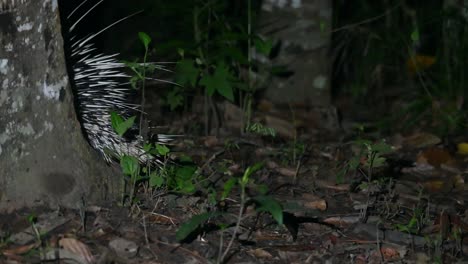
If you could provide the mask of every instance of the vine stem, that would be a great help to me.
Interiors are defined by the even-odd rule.
[[[230,240],[227,247],[226,248],[220,259],[219,258],[218,263],[220,263],[225,259],[231,248],[237,233],[240,227],[240,224],[242,220],[242,217],[245,205],[245,186],[241,186],[241,202],[236,224],[234,231]]]

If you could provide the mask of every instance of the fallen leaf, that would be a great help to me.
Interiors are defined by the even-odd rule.
[[[323,220],[324,223],[330,224],[337,227],[346,227],[359,222],[362,219],[358,216],[346,216],[342,217],[336,216],[338,217],[330,217]]]
[[[39,246],[39,244],[37,243],[33,243],[31,244],[19,246],[13,248],[5,249],[1,251],[3,255],[7,256],[11,256],[24,254],[35,248]]]
[[[464,142],[457,144],[457,146],[458,152],[456,152],[462,155],[468,155],[468,143]]]
[[[445,149],[433,147],[434,148],[429,148],[421,152],[417,157],[416,162],[419,163],[427,163],[435,167],[440,167],[442,164],[453,163],[453,160],[449,152]]]
[[[177,220],[173,218],[163,215],[161,215],[153,213],[150,213],[146,215],[146,217],[148,222],[154,224],[171,225],[175,225],[177,222]]]
[[[327,204],[325,200],[321,199],[322,200],[306,202],[302,205],[306,208],[311,209],[316,209],[321,211],[325,211],[327,208]]]
[[[204,138],[203,142],[205,146],[209,148],[217,146],[219,143],[219,139],[215,136],[208,136]]]
[[[410,76],[414,76],[419,72],[427,69],[433,65],[436,61],[436,59],[434,56],[430,56],[426,55],[416,54],[417,55],[413,55],[408,58],[406,63],[407,65],[407,70],[410,75]]]
[[[385,247],[387,246],[380,248],[380,251],[385,261],[394,261],[400,259],[401,256],[400,255],[399,251],[391,247]],[[374,252],[375,255],[373,256],[380,256],[376,254],[380,254],[378,252]]]
[[[450,190],[446,190],[446,181],[441,179],[438,179],[429,181],[423,183],[424,189],[430,193],[436,193],[444,191],[445,192]]]
[[[417,133],[405,138],[404,141],[404,145],[409,147],[416,148],[422,148],[436,145],[440,143],[441,141],[442,140],[438,137],[434,135],[429,133],[421,132],[422,133]]]
[[[262,111],[263,112],[270,112],[273,108],[273,103],[270,101],[263,99],[261,100],[260,100],[257,106],[258,110]]]
[[[82,258],[88,263],[92,263],[94,262],[94,258],[88,246],[80,241],[74,238],[63,238],[59,240],[59,246],[68,251],[73,253]]]
[[[267,251],[260,248],[257,248],[257,249],[246,251],[250,254],[257,258],[273,259],[271,258],[273,258],[272,254]]]
[[[291,168],[287,168],[281,167],[280,168],[276,168],[276,171],[282,175],[285,176],[292,177],[296,176],[296,170]]]

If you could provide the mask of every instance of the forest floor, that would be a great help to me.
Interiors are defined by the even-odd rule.
[[[468,186],[465,182],[468,178],[468,152],[463,144],[468,138],[458,138],[448,142],[430,133],[416,130],[406,134],[397,133],[386,137],[363,130],[340,128],[333,133],[307,128],[308,122],[303,122],[301,130],[297,129],[298,114],[294,122],[275,117],[278,122],[269,122],[278,133],[275,137],[256,134],[237,136],[228,129],[223,129],[219,135],[185,139],[177,146],[197,164],[197,177],[188,179],[197,189],[189,195],[180,191],[167,191],[141,186],[138,190],[134,204],[130,206],[104,205],[88,205],[80,210],[60,209],[53,211],[38,208],[34,210],[35,221],[31,220],[30,209],[0,216],[0,263],[116,263],[376,263],[468,263]],[[180,127],[194,120],[187,118]],[[230,129],[236,129],[235,121]]]

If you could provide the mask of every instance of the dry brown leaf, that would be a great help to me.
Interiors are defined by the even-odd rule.
[[[94,262],[94,258],[88,246],[80,241],[74,238],[63,238],[59,240],[59,246],[66,250],[71,252],[79,256],[83,259],[88,263],[92,263]]]
[[[217,146],[219,143],[219,139],[215,136],[208,136],[203,139],[203,144],[207,147],[209,148]]]
[[[151,213],[146,216],[148,223],[156,224],[169,225],[175,225],[177,222],[177,220],[173,218],[167,216],[156,214]]]
[[[275,162],[271,160],[267,160],[265,163],[265,166],[269,169],[275,169],[279,167],[279,165]]]
[[[327,209],[327,204],[325,200],[323,199],[321,199],[316,201],[312,201],[304,202],[303,205],[304,207],[310,209],[315,209],[319,210],[324,211]]]
[[[317,209],[323,211],[327,209],[327,201],[313,194],[307,193],[303,193],[302,196],[301,204],[306,208],[311,209]]]
[[[23,245],[12,248],[2,250],[2,254],[6,256],[12,256],[24,254],[35,248],[39,246],[38,242],[26,245]]]
[[[448,187],[445,180],[441,179],[435,179],[437,180],[433,180],[427,181],[423,183],[424,189],[431,193],[436,193],[444,191],[450,191],[446,189]]]
[[[246,251],[250,254],[257,258],[273,259],[271,258],[273,258],[272,254],[265,250],[260,248],[257,248],[257,249]]]
[[[350,185],[348,184],[335,184],[331,182],[320,180],[316,180],[315,183],[317,186],[318,187],[329,189],[337,191],[349,191],[350,189]]]
[[[263,99],[261,99],[258,104],[257,107],[258,110],[264,112],[270,112],[273,108],[273,103],[270,101]]]
[[[292,177],[296,176],[296,170],[291,168],[279,167],[281,168],[276,168],[276,171],[282,175],[285,176]]]
[[[353,224],[357,223],[361,220],[360,217],[356,216],[346,216],[342,217],[330,217],[323,220],[323,222],[339,227],[344,227],[349,226]]]
[[[387,247],[385,246],[380,249],[381,253],[384,258],[385,261],[394,261],[400,259],[400,254],[398,250],[394,248],[390,247]],[[375,253],[377,253],[376,251]]]
[[[438,137],[434,135],[429,133],[422,132],[420,133],[416,133],[408,137],[407,137],[403,140],[405,146],[413,148],[422,148],[436,145],[440,143],[441,139]]]
[[[439,167],[443,164],[445,164],[453,162],[452,156],[450,154],[447,150],[441,148],[437,148],[433,147],[434,148],[429,148],[423,151],[419,154],[418,155],[416,161],[418,163],[426,163],[431,165],[435,167]]]

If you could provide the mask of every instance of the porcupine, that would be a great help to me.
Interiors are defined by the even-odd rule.
[[[132,135],[128,137],[122,137],[118,135],[111,125],[111,115],[112,111],[125,118],[141,114],[140,105],[133,103],[130,99],[135,92],[129,81],[131,77],[124,72],[125,64],[117,60],[118,54],[103,54],[98,52],[92,41],[100,34],[111,27],[132,16],[128,16],[116,21],[103,29],[86,37],[77,39],[73,32],[83,18],[105,0],[99,1],[89,9],[83,11],[81,15],[77,17],[80,9],[89,0],[85,0],[66,16],[66,22],[71,24],[64,37],[66,43],[67,63],[74,93],[76,109],[84,132],[91,146],[101,154],[108,163],[124,155],[137,157],[141,163],[159,164],[159,159],[150,155],[143,150],[144,141],[135,124],[126,134]],[[165,135],[151,135],[158,144],[166,144],[171,140],[171,136]],[[163,69],[162,65],[155,68]]]

